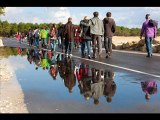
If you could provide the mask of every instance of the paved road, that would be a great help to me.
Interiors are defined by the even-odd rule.
[[[109,67],[112,69],[117,70],[124,70],[130,72],[139,73],[137,74],[145,75],[147,76],[160,78],[160,54],[153,54],[153,57],[151,58],[146,58],[146,53],[138,52],[125,51],[113,50],[113,53],[111,58],[106,59],[105,56],[105,51],[103,51],[103,54],[104,58],[100,59],[99,58],[95,59],[93,59],[81,58],[80,50],[75,50],[73,53],[73,57],[78,59],[83,60],[97,67]],[[14,39],[5,38],[3,41],[4,46],[17,47],[19,46],[19,42]],[[29,47],[26,43],[22,43],[21,47],[25,48]],[[57,51],[61,52],[60,50]]]
[[[25,68],[22,73],[22,70],[17,68],[16,73],[19,83],[24,91],[24,95],[25,103],[27,103],[27,108],[30,114],[31,113],[91,113],[146,113],[150,112],[155,113],[159,113],[160,110],[159,105],[159,93],[151,96],[150,102],[146,102],[145,98],[145,94],[142,90],[141,85],[141,81],[145,81],[150,80],[156,81],[158,88],[156,89],[160,90],[160,80],[159,82],[160,74],[160,54],[153,54],[153,58],[146,58],[146,53],[139,52],[123,51],[113,50],[112,58],[106,59],[104,50],[103,53],[104,58],[100,59],[98,58],[94,60],[94,59],[81,58],[80,50],[74,50],[73,55],[73,59],[77,66],[83,62],[93,68],[107,70],[114,72],[115,76],[114,80],[117,86],[116,92],[111,103],[107,103],[104,96],[100,96],[99,102],[100,102],[98,106],[92,106],[94,101],[87,101],[83,99],[83,95],[80,95],[79,90],[78,83],[74,86],[72,95],[70,94],[64,84],[65,82],[58,76],[56,81],[53,81],[48,73],[41,69],[37,71],[34,69],[33,65],[30,65],[27,60],[25,60],[20,56],[14,57],[10,57],[10,61],[14,61],[19,60],[18,64],[15,62],[12,63],[15,68],[18,65],[23,65]],[[15,47],[20,47],[19,43],[14,39],[9,39],[7,38],[3,40],[4,46]],[[26,43],[22,43],[21,47],[26,48],[30,47]],[[60,50],[58,48],[58,52],[62,54]]]

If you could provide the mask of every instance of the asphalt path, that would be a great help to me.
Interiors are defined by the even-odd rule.
[[[102,68],[106,67],[114,70],[125,71],[136,73],[140,75],[143,75],[153,77],[160,78],[160,54],[156,53],[153,54],[152,58],[147,58],[145,53],[133,51],[129,51],[113,50],[112,55],[110,58],[105,58],[106,54],[104,49],[103,48],[102,58],[98,58],[98,57],[95,59],[82,58],[81,55],[80,49],[73,51],[73,58],[83,61],[85,61],[89,64],[91,64],[94,66]],[[27,48],[29,47],[26,41],[21,44],[15,39],[11,38],[4,38],[3,41],[4,46],[13,47],[18,47]],[[57,49],[57,52],[63,54],[65,53],[61,52],[61,49]],[[91,55],[92,57],[92,52]],[[48,50],[50,50],[49,48]]]

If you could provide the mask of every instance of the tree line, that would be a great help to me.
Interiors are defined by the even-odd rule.
[[[37,24],[29,23],[25,23],[21,22],[17,24],[18,23],[10,23],[6,21],[1,21],[0,19],[0,36],[7,37],[9,37],[15,35],[18,31],[20,32],[24,32],[26,34],[28,33],[29,29],[35,29],[35,27],[43,28],[41,27],[45,26],[49,28],[51,27],[52,23],[43,23],[39,24],[35,23]],[[62,24],[60,23],[56,25],[58,26],[56,27],[58,27]]]
[[[10,23],[6,21],[1,21],[0,19],[0,36],[9,37],[14,35],[18,32],[17,31],[26,33],[30,30],[28,29],[35,29],[35,27],[43,28],[41,27],[45,26],[49,28],[52,26],[52,23],[43,23],[39,24],[35,23],[36,24],[30,23],[25,23],[21,22],[17,24],[18,23]],[[129,28],[121,26],[117,26],[116,29],[115,36],[139,36],[140,34],[140,28]],[[60,27],[62,23],[61,22],[57,24],[56,25],[57,29],[58,28]],[[159,37],[160,33],[160,28],[158,30],[158,34],[157,34]]]
[[[51,27],[52,23],[43,23],[39,24],[35,23],[36,24],[30,23],[25,23],[21,22],[17,24],[18,23],[10,23],[6,21],[1,21],[0,19],[0,36],[7,37],[13,36],[13,35],[17,33],[17,31],[26,33],[30,30],[28,29],[35,29],[35,27],[43,28],[41,27],[45,26],[49,28]],[[116,29],[115,36],[139,36],[140,34],[140,28],[129,28],[121,26],[116,26]],[[4,11],[5,7],[0,7],[0,15],[4,15],[5,12]],[[61,22],[57,24],[56,25],[57,29],[58,28],[60,27],[62,23]],[[159,27],[157,35],[160,36],[160,29]]]

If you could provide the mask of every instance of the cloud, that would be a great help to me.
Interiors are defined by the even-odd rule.
[[[83,16],[88,16],[88,18],[92,18],[93,16],[92,12],[93,13],[95,11],[99,11],[100,14],[99,17],[102,20],[106,15],[106,11],[110,11],[111,12],[113,17],[115,20],[117,26],[134,27],[138,27],[140,28],[142,24],[145,20],[145,14],[150,13],[152,18],[156,20],[159,20],[160,18],[160,7],[93,7],[95,8],[91,7],[7,7],[5,11],[6,11],[5,16],[1,16],[0,18],[3,20],[6,20],[10,22],[17,22],[17,23],[21,22],[42,23],[60,23],[58,22],[66,23],[69,17],[72,17],[73,19],[73,23],[75,24],[79,24],[80,20],[81,20],[85,17]]]
[[[66,23],[68,19],[71,15],[69,9],[65,7],[48,7],[47,10],[48,22],[50,22],[54,23],[52,22],[56,23],[63,22],[61,23]]]
[[[0,17],[2,20],[6,20],[10,22],[18,22],[19,21],[21,17],[19,16],[24,12],[24,8],[20,7],[16,8],[18,7],[6,7],[5,10],[5,15]]]
[[[6,6],[5,11],[9,17],[9,15],[11,15],[22,14],[20,13],[24,12],[24,8],[20,7],[7,7]]]
[[[33,21],[31,22],[36,23],[43,23],[43,20],[37,17],[33,17]]]

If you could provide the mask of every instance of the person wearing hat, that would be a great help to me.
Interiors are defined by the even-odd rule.
[[[64,30],[65,44],[65,53],[67,57],[69,55],[71,58],[73,49],[74,43],[74,33],[75,33],[74,29],[74,25],[72,23],[72,18],[70,17],[69,16],[68,21],[65,25]]]
[[[99,58],[102,58],[102,37],[104,34],[104,26],[102,20],[101,20],[98,18],[99,14],[98,12],[94,12],[93,15],[94,17],[91,19],[90,19],[88,23],[86,23],[82,21],[81,22],[82,25],[90,26],[90,33],[92,37],[93,54],[93,57],[91,58],[96,58],[96,46],[98,46],[98,52]]]
[[[146,21],[143,23],[140,35],[140,39],[142,39],[143,34],[145,34],[145,41],[147,53],[147,56],[145,56],[150,58],[152,55],[152,41],[154,37],[155,39],[157,31],[157,27],[155,26],[150,26],[149,23],[150,18],[150,14],[146,14],[145,19],[146,17]]]

